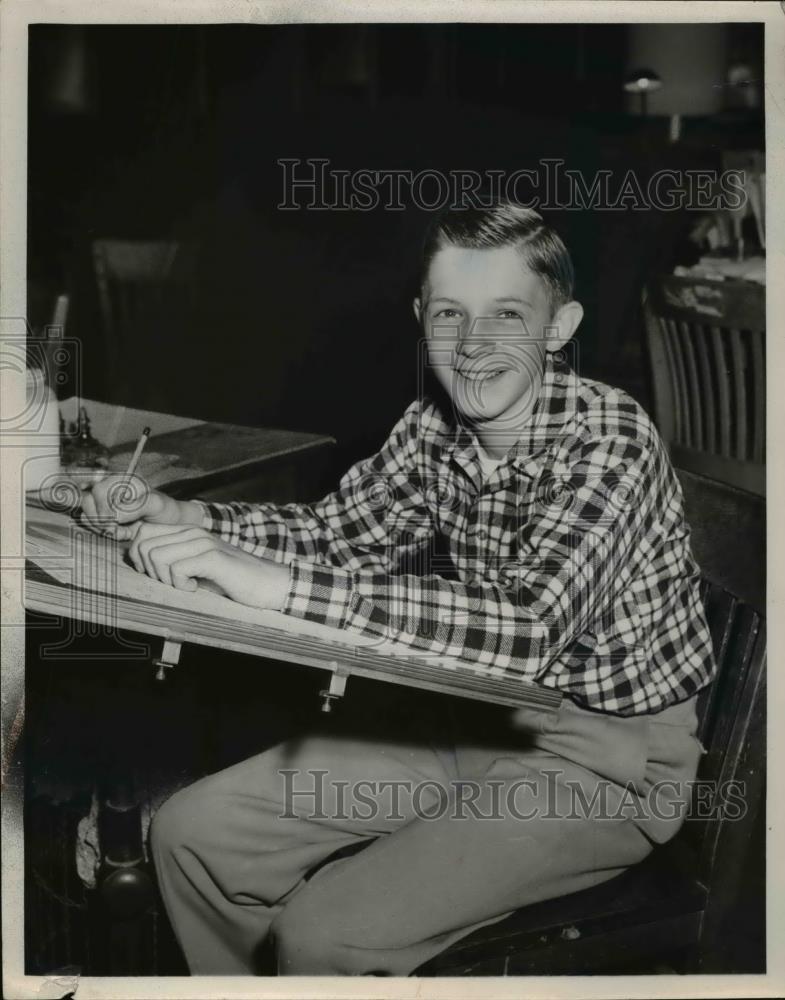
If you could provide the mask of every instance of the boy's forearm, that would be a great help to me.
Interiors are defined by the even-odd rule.
[[[184,527],[191,526],[201,526],[203,519],[203,510],[197,502],[188,500],[184,501],[175,499],[159,491],[151,491],[144,509],[141,514],[142,518],[153,523]]]
[[[307,559],[316,562],[336,561],[340,564],[351,557],[351,547],[343,537],[334,521],[324,515],[322,509],[329,503],[328,499],[315,504],[288,504],[208,503],[196,501],[200,517],[199,523],[232,544],[252,544],[261,551],[278,553],[283,556]]]
[[[528,608],[519,606],[501,586],[490,584],[467,584],[446,580],[435,575],[419,576],[408,574],[393,577],[380,573],[354,573],[346,569],[311,564],[295,559],[290,565],[289,589],[281,611],[335,628],[353,630],[378,639],[402,642],[416,650],[444,658],[462,660],[535,680],[546,666],[553,649],[553,629]]]
[[[183,526],[201,526],[203,521],[204,513],[203,509],[197,501],[190,500],[173,502],[177,504],[178,523]]]
[[[183,516],[198,517],[196,524],[206,528],[228,542],[237,545],[250,543],[262,549],[270,549],[284,553],[288,551],[294,554],[295,548],[292,529],[292,519],[283,520],[282,511],[297,509],[298,505],[281,506],[269,503],[219,502],[196,500],[190,502],[193,508]],[[271,538],[271,530],[275,537]]]

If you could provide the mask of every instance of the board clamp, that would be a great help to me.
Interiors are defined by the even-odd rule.
[[[165,639],[160,657],[151,661],[157,669],[155,677],[157,681],[164,681],[166,678],[166,670],[172,668],[178,664],[182,648],[182,643],[168,639]]]
[[[321,707],[322,711],[328,713],[332,711],[332,702],[340,698],[344,695],[349,673],[347,669],[339,665],[337,661],[332,661],[329,665],[331,672],[329,687],[318,692],[323,699]]]

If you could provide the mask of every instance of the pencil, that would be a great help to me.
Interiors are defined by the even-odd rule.
[[[150,427],[145,427],[141,434],[122,481],[120,490],[116,498],[119,504],[130,503],[134,498],[134,491],[130,481],[134,475],[143,451],[150,435]],[[117,526],[116,521],[112,526],[103,528],[103,533],[115,537]]]
[[[150,436],[150,428],[146,426],[143,430],[130,461],[128,468],[126,472],[126,477],[130,478],[135,472],[145,446]]]

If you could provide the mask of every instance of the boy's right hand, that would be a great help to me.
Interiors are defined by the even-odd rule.
[[[88,527],[99,532],[112,534],[117,540],[129,540],[136,535],[139,524],[143,522],[177,526],[201,524],[201,508],[189,501],[179,501],[151,488],[147,482],[137,475],[111,474],[92,485],[81,494],[81,517]]]

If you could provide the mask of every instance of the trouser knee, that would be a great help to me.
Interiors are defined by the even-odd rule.
[[[343,946],[333,931],[334,916],[323,915],[316,909],[302,904],[295,898],[273,921],[270,931],[277,959],[278,975],[341,974],[351,974],[354,970],[347,968]]]

